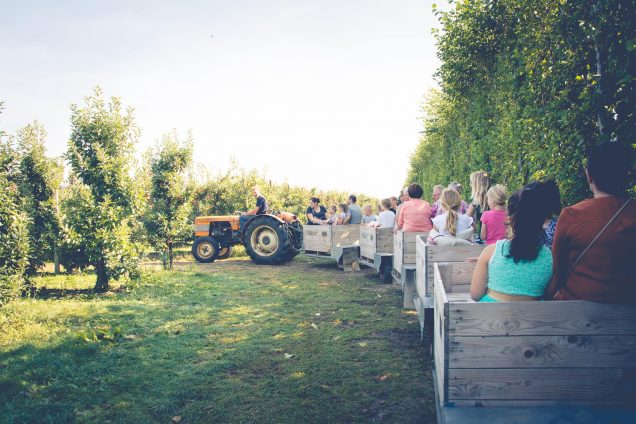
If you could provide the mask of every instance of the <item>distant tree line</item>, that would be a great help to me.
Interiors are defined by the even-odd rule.
[[[447,11],[434,10],[442,26],[435,34],[441,66],[436,75],[441,88],[430,93],[424,102],[424,129],[419,144],[410,161],[409,181],[417,181],[427,187],[457,180],[467,185],[471,171],[486,170],[494,181],[517,187],[536,179],[553,178],[558,182],[567,205],[590,195],[584,178],[584,159],[590,147],[600,142],[609,141],[634,145],[636,132],[636,3],[632,0],[604,0],[591,2],[582,0],[451,0],[451,9]]]
[[[230,214],[254,208],[252,189],[257,184],[268,200],[271,209],[296,213],[302,221],[311,196],[318,196],[326,204],[345,201],[349,193],[312,189],[269,182],[262,173],[240,169],[235,163],[225,172],[213,175],[203,168],[193,165],[193,140],[189,133],[182,139],[176,131],[168,132],[143,154],[143,161],[134,160],[139,132],[131,109],[124,110],[118,97],[106,100],[98,87],[81,106],[71,105],[71,129],[66,152],[60,159],[46,156],[46,131],[37,121],[10,135],[0,130],[0,306],[10,299],[30,289],[32,278],[50,261],[68,271],[91,269],[96,275],[95,291],[108,291],[110,281],[140,278],[139,260],[150,251],[162,251],[165,268],[172,268],[175,244],[192,242],[194,217],[199,215]],[[378,203],[376,199],[357,193],[360,203]],[[69,171],[64,179],[65,163]]]

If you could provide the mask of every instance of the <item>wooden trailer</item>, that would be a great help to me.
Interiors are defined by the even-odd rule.
[[[308,256],[315,257],[330,258],[342,263],[345,270],[355,270],[359,268],[360,224],[352,225],[304,225],[303,230],[304,253]]]
[[[360,264],[368,266],[375,269],[380,275],[381,282],[390,283],[392,279],[393,241],[394,237],[393,228],[381,228],[362,225],[360,227]]]
[[[457,273],[461,269],[465,270],[463,274],[466,284],[470,284],[474,264],[464,262],[469,258],[475,258],[479,256],[485,247],[485,245],[442,246],[430,245],[426,243],[427,237],[416,236],[416,296],[414,302],[418,315],[422,332],[424,331],[425,325],[432,325],[433,314],[425,311],[434,307],[433,296],[434,272],[433,264],[436,262],[457,263],[454,269]],[[426,324],[427,317],[430,323]]]
[[[416,264],[415,258],[416,248],[416,236],[422,236],[427,237],[429,232],[405,232],[399,229],[394,237],[393,276],[395,280],[399,283],[404,292],[403,307],[409,309],[415,309],[414,298],[416,294],[415,282]]]
[[[442,423],[492,424],[497,423],[629,423],[636,422],[636,410],[630,410],[636,402],[636,307],[580,301],[541,301],[478,303],[470,299],[465,266],[439,262],[434,265],[434,375],[438,421]]]

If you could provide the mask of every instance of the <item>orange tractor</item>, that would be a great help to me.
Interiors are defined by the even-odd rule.
[[[252,215],[246,216],[242,219],[237,215],[196,217],[194,223],[195,237],[191,252],[198,262],[209,263],[219,259],[226,259],[231,255],[233,245],[243,244],[248,254],[254,262],[261,264],[276,265],[289,261],[301,251],[303,243],[303,229],[295,214],[282,212],[274,214]]]

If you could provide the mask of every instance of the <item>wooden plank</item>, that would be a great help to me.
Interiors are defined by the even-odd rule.
[[[331,251],[331,243],[320,242],[308,241],[304,241],[304,247],[306,251],[313,251],[326,253],[330,253]]]
[[[454,408],[459,409],[475,410],[475,407],[486,409],[502,410],[498,407],[513,407],[512,411],[517,410],[522,410],[522,408],[534,409],[534,410],[547,408],[558,407],[562,410],[568,407],[576,407],[577,410],[582,407],[591,407],[595,409],[599,408],[606,413],[613,412],[621,413],[630,411],[630,405],[625,405],[625,401],[617,400],[613,401],[609,400],[602,401],[588,400],[527,400],[517,399],[513,400],[497,399],[468,400],[456,399],[451,402],[446,403],[446,410]],[[581,421],[586,424],[593,423],[599,423],[614,422],[623,424],[636,422],[636,411],[632,405],[631,416],[635,419],[628,421]],[[549,421],[545,424],[554,424],[554,421]],[[571,421],[566,421],[562,424],[569,424]],[[560,424],[563,421],[556,421]]]
[[[485,247],[484,245],[456,246],[437,246],[424,244],[423,268],[425,273],[424,279],[426,284],[425,287],[425,296],[430,296],[433,289],[433,273],[432,264],[436,262],[458,262],[465,263],[466,259],[479,256]],[[465,269],[461,269],[466,271],[471,268],[468,263]]]
[[[423,300],[426,296],[425,263],[424,258],[425,252],[426,238],[422,236],[416,236],[416,256],[415,260],[416,264],[416,287],[418,295]]]
[[[368,258],[372,258],[376,250],[376,241],[375,243],[376,235],[376,231],[375,227],[371,227],[364,225],[360,225],[360,246],[361,256]]]
[[[435,316],[434,321],[434,330],[433,343],[434,361],[438,380],[437,384],[440,389],[439,397],[442,404],[445,402],[448,396],[448,386],[447,381],[448,375],[447,371],[448,367],[448,325],[449,307],[448,300],[445,293],[439,272],[439,268],[435,267],[436,276],[435,287],[435,307],[434,312]]]
[[[332,226],[332,241],[333,247],[351,246],[354,245],[358,246],[360,242],[360,224],[354,224],[352,225],[340,225]]]
[[[554,369],[550,368],[526,369],[452,369],[448,370],[448,401],[459,399],[479,400],[483,399],[530,400],[582,400],[599,401],[606,400],[610,401],[626,397],[636,400],[636,368],[623,369],[611,368],[568,368]]]
[[[449,342],[449,368],[572,368],[623,367],[627,364],[636,364],[636,335],[628,336],[596,336],[514,336],[472,337],[460,336],[452,337]]]
[[[403,250],[402,249],[402,231],[397,231],[394,237],[394,249],[393,265],[393,269],[399,272],[401,271],[402,261]]]
[[[332,237],[332,226],[322,225],[307,225],[303,227],[303,242],[305,251],[328,253],[331,253]]]
[[[449,306],[452,314],[448,321],[448,331],[451,336],[540,335],[634,335],[636,330],[636,306],[603,304],[585,301],[546,301],[544,302],[508,302],[486,303],[460,303]]]

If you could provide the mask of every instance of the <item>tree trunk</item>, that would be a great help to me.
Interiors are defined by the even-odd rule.
[[[109,280],[105,262],[103,259],[100,259],[95,266],[96,276],[97,274],[97,279],[94,290],[97,292],[105,292],[109,290]]]
[[[56,243],[53,247],[54,259],[54,273],[55,275],[59,275],[60,273],[60,269],[59,254],[57,245]]]
[[[170,241],[168,243],[168,253],[169,265],[168,269],[170,269],[171,270],[173,266],[173,243],[174,242]]]

